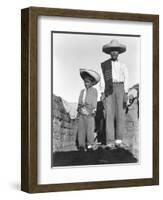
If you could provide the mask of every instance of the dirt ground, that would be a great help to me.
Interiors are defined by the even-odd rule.
[[[77,151],[61,152],[57,152],[53,153],[53,157],[52,159],[53,161],[52,166],[72,166],[91,165],[108,164],[127,163],[136,163],[137,161],[137,160],[130,151],[120,148],[114,149],[114,150],[98,148],[97,150],[88,152]]]

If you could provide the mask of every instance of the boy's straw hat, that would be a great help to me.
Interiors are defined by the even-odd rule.
[[[93,79],[92,83],[93,85],[97,84],[100,80],[100,76],[96,71],[89,69],[82,69],[84,68],[80,69],[80,75],[83,80],[87,77],[91,77]]]
[[[121,44],[116,40],[115,39],[113,40],[109,43],[103,46],[103,50],[102,48],[103,52],[104,52],[108,54],[110,54],[111,51],[117,51],[120,53],[118,54],[125,52],[126,50],[126,46],[122,44]]]

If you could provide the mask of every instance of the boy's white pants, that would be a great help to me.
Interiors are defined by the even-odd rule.
[[[94,135],[95,121],[93,116],[80,115],[79,117],[78,128],[78,137],[79,147],[84,147],[85,149],[86,145],[86,138],[87,140],[87,145],[93,145],[94,143]]]

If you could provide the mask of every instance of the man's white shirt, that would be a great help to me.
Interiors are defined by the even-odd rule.
[[[112,61],[112,76],[113,82],[124,82],[124,89],[127,94],[128,91],[128,72],[127,68],[125,64],[118,61]],[[101,80],[99,86],[100,92],[104,92],[105,85],[104,80],[103,74],[101,70],[100,76],[101,74]]]

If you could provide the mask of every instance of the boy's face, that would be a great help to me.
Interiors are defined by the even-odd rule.
[[[118,51],[111,51],[110,53],[112,60],[117,60],[119,53]]]
[[[92,81],[89,79],[85,79],[84,82],[84,84],[87,89],[91,87],[92,85]]]

